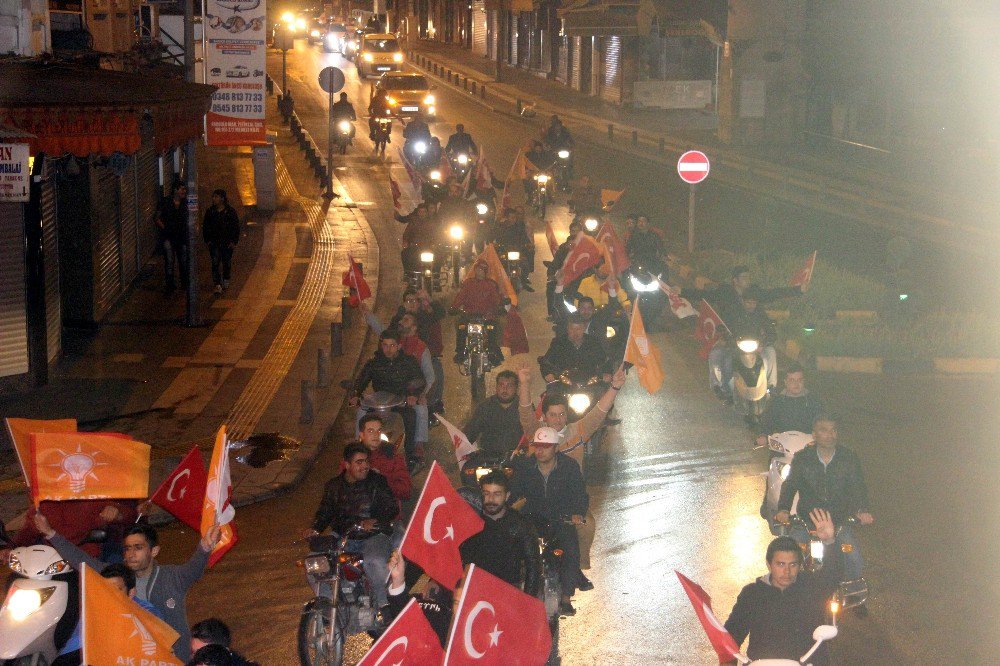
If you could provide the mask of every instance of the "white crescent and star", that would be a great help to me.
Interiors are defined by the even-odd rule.
[[[439,496],[431,502],[424,520],[423,529],[423,537],[426,542],[431,545],[435,545],[444,539],[450,539],[454,540],[454,530],[453,526],[449,524],[446,529],[445,534],[441,539],[433,539],[431,532],[435,510],[440,506],[446,504],[446,500],[443,496]]]
[[[389,654],[393,652],[397,646],[402,645],[403,649],[403,657],[408,649],[408,638],[405,636],[400,636],[387,647],[373,666],[380,666]],[[400,661],[394,662],[391,666],[400,666],[404,663],[402,658]]]
[[[498,645],[499,637],[503,633],[499,628],[498,624],[495,624],[493,631],[488,633],[490,637],[490,643],[486,650],[482,651],[476,650],[472,640],[472,630],[476,619],[482,611],[488,610],[495,620],[496,615],[494,606],[487,601],[481,600],[473,608],[466,620],[463,635],[465,650],[469,656],[475,659],[479,659],[483,657],[490,648]]]
[[[168,488],[166,495],[166,500],[173,502],[184,498],[186,491],[186,483],[180,488],[179,495],[176,497],[172,496],[176,485],[179,480],[186,477],[190,477],[191,472],[190,468],[185,468],[173,478]]]

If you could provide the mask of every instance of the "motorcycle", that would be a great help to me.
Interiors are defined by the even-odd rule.
[[[334,134],[335,146],[341,155],[345,155],[347,151],[348,146],[353,144],[356,129],[353,123],[347,120],[341,120],[336,122],[336,130]]]
[[[411,138],[405,140],[403,148],[404,155],[411,164],[419,170],[423,171],[437,167],[439,163],[439,155],[436,159],[432,153],[429,140],[421,137],[415,139]]]
[[[375,153],[384,158],[386,146],[390,139],[392,124],[392,117],[391,110],[386,109],[384,116],[380,116],[376,117],[373,132],[373,140]]]
[[[344,646],[346,637],[364,632],[381,633],[386,627],[374,603],[373,586],[385,581],[371,581],[365,573],[362,554],[346,550],[348,541],[373,534],[356,525],[343,536],[332,535],[308,537],[310,553],[302,562],[308,582],[315,596],[304,605],[300,618],[297,637],[300,666],[340,666],[344,658]]]
[[[815,628],[813,634],[814,645],[798,660],[784,659],[760,659],[752,661],[741,653],[737,653],[736,658],[741,664],[747,664],[750,666],[800,666],[804,664],[808,666],[810,659],[823,642],[834,639],[838,634],[838,630],[835,624],[829,625],[821,625]]]
[[[466,334],[464,360],[459,366],[459,373],[469,377],[472,398],[474,403],[478,403],[486,398],[486,376],[494,366],[490,361],[489,348],[490,333],[496,326],[494,321],[488,320],[481,315],[471,315],[465,320]]]
[[[548,383],[542,397],[551,394],[565,396],[568,405],[567,422],[572,423],[578,421],[594,407],[600,398],[608,390],[608,384],[600,376],[583,376],[572,370],[565,370],[554,380]],[[600,450],[608,425],[606,420],[583,445],[584,449],[583,456],[584,462]]]
[[[794,431],[790,431],[769,436],[767,446],[770,458],[768,471],[765,476],[765,491],[760,511],[761,516],[769,521],[772,534],[778,535],[778,524],[771,519],[777,513],[782,483],[788,477],[792,460],[795,454],[814,441],[811,434]],[[797,498],[792,502],[791,513],[796,513]]]
[[[445,253],[447,262],[446,271],[452,275],[452,287],[458,288],[461,282],[462,267],[466,263],[466,259],[471,257],[471,251],[469,235],[464,224],[458,221],[454,221],[447,225],[447,238],[438,251]]]
[[[737,339],[733,369],[733,396],[737,408],[742,410],[746,422],[754,429],[758,426],[761,416],[765,410],[769,398],[766,371],[760,351],[760,340],[748,337]]]
[[[499,245],[496,250],[507,275],[515,292],[520,293],[522,286],[521,257],[521,251],[517,249],[507,249]]]
[[[56,659],[60,647],[56,643],[56,632],[72,631],[73,625],[66,627],[66,620],[72,620],[67,611],[78,604],[78,575],[51,545],[39,545],[14,548],[8,558],[7,565],[15,574],[6,597],[0,609],[0,660],[15,666],[45,666]],[[92,530],[84,543],[101,543],[107,538],[103,530]],[[0,542],[0,548],[14,545],[4,538]]]
[[[487,244],[491,233],[491,229],[495,214],[492,203],[487,196],[478,200],[475,204],[476,220],[475,229],[473,233],[473,241],[474,247],[477,253],[481,253]]]
[[[563,148],[557,151],[557,159],[555,167],[556,171],[556,185],[557,189],[567,193],[571,189],[572,175],[573,170],[572,155],[569,149]]]
[[[459,181],[464,181],[469,171],[473,169],[475,165],[475,157],[463,152],[449,155],[449,162],[453,173]]]
[[[639,307],[647,331],[653,331],[666,305],[666,298],[660,287],[661,274],[651,267],[647,267],[640,264],[634,264],[627,270],[628,278],[623,284],[633,303],[633,307]]]
[[[425,289],[429,295],[441,290],[441,280],[438,274],[439,266],[436,262],[436,256],[434,251],[425,247],[415,247],[413,248],[405,248],[404,252],[411,253],[415,261],[411,261],[409,266],[405,271],[405,275],[408,286],[414,289]]]
[[[545,218],[546,211],[550,196],[549,190],[551,177],[547,174],[543,172],[534,175],[533,178],[535,185],[531,199],[531,203],[535,211],[541,219]]]
[[[479,479],[492,471],[501,471],[510,478],[514,472],[509,455],[497,457],[481,450],[477,450],[467,456],[460,466],[461,470],[461,481],[463,486],[479,490]]]

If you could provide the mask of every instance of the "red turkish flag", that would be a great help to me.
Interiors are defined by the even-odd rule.
[[[551,254],[554,256],[559,246],[550,220],[546,220],[545,235]]]
[[[398,148],[397,150],[402,164],[403,164],[414,191],[419,192],[421,191],[424,178],[420,173],[410,162],[406,157],[402,149]]]
[[[400,554],[422,567],[429,576],[449,589],[454,590],[463,573],[462,561],[459,549],[460,544],[483,529],[484,521],[457,493],[436,461],[431,468],[400,546]]]
[[[207,476],[202,457],[196,445],[160,485],[150,498],[151,501],[161,507],[192,528],[200,530]]]
[[[543,601],[525,593],[506,582],[473,565],[469,569],[459,602],[453,613],[454,619],[444,661],[445,666],[476,665],[481,666],[544,665],[551,650],[552,638]]]
[[[358,663],[358,666],[379,666],[383,664],[393,664],[393,666],[420,666],[440,664],[444,653],[437,635],[431,626],[415,598],[411,598],[402,611]]]
[[[707,359],[709,354],[716,342],[722,338],[723,334],[722,329],[727,328],[724,323],[712,307],[707,301],[702,300],[699,309],[698,318],[695,333],[695,338],[702,343],[702,347],[699,352],[699,356],[703,359]]]
[[[616,274],[620,274],[629,268],[631,264],[624,244],[618,235],[612,222],[606,222],[599,230],[596,237],[597,241],[605,245],[609,250]]]
[[[509,348],[512,355],[527,353],[529,350],[527,337],[525,328],[516,306],[512,306],[507,314],[506,322],[504,326],[502,345]]]
[[[687,594],[708,637],[719,657],[720,664],[734,660],[739,654],[739,647],[733,638],[715,616],[711,607],[711,599],[705,590],[676,570],[674,571]]]
[[[351,255],[348,255],[349,263],[349,268],[343,273],[342,280],[342,284],[350,288],[350,294],[348,300],[349,304],[353,307],[357,307],[361,301],[371,298],[372,294],[371,290],[364,278],[361,266],[355,261]]]
[[[814,251],[799,271],[797,271],[790,281],[788,286],[795,287],[800,287],[803,292],[807,291],[811,281],[814,267],[817,256],[817,251]]]
[[[592,237],[581,231],[578,235],[574,246],[567,256],[563,265],[560,285],[564,286],[569,284],[578,278],[588,269],[597,265],[603,257],[602,249]]]

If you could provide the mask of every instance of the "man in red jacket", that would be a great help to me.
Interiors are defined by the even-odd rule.
[[[412,482],[404,457],[398,454],[393,443],[383,439],[382,429],[383,423],[380,416],[373,414],[368,414],[360,421],[360,442],[366,446],[370,452],[369,461],[371,469],[380,473],[385,477],[394,496],[400,503],[409,499],[412,493]]]
[[[467,327],[469,316],[482,316],[487,323],[489,353],[491,365],[497,366],[502,363],[503,358],[496,341],[496,326],[495,321],[504,305],[504,301],[497,282],[488,277],[488,266],[485,260],[479,260],[473,265],[474,275],[464,281],[451,307],[461,311],[463,315],[457,322],[455,363],[465,362]]]

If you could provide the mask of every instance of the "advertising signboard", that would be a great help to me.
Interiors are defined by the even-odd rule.
[[[0,202],[29,202],[30,179],[29,158],[29,145],[25,143],[10,144],[6,143],[0,143]]]
[[[205,45],[206,83],[219,87],[212,97],[211,109],[206,117],[206,143],[217,146],[258,144],[265,141],[264,103],[266,60],[266,0],[206,0],[204,21]]]

